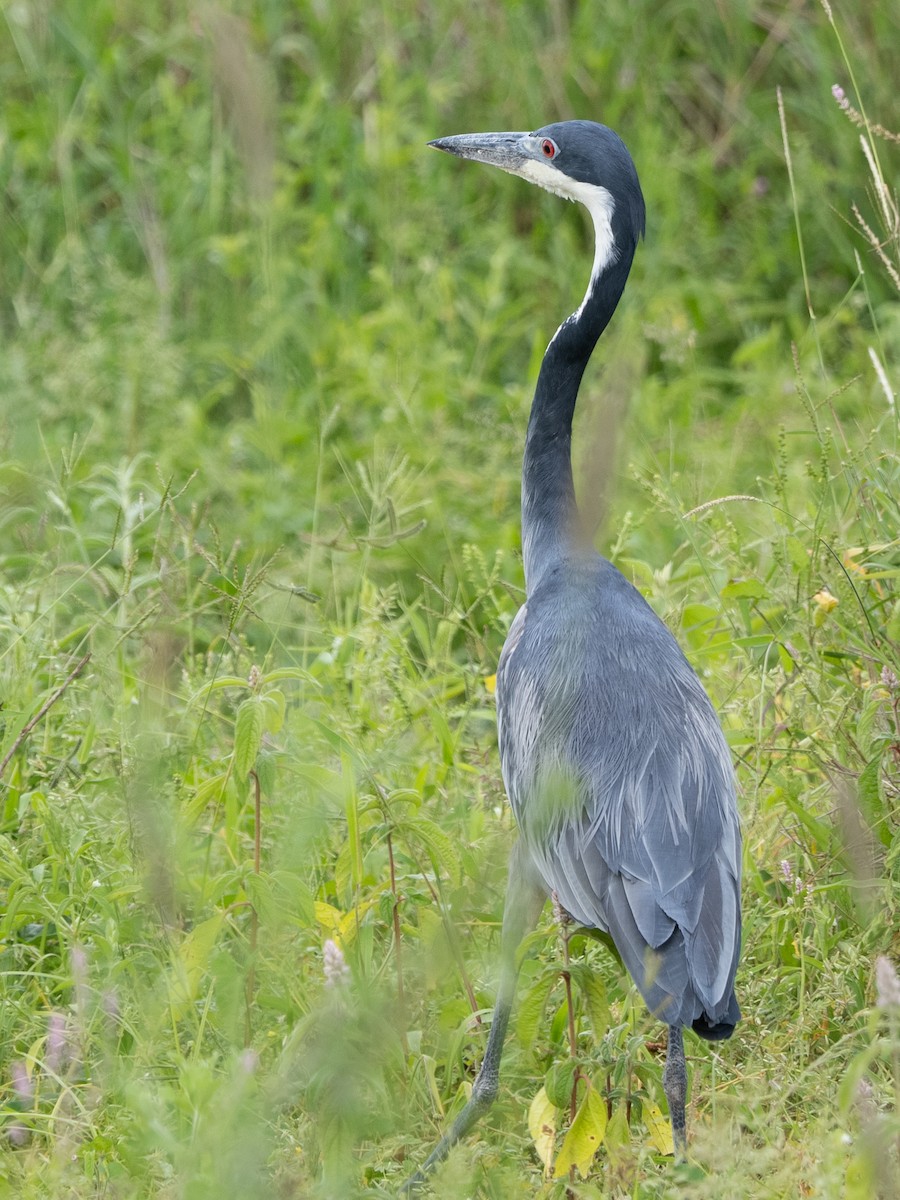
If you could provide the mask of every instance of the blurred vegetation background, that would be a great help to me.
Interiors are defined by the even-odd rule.
[[[609,957],[576,937],[578,1065],[606,1100],[605,1144],[577,1178],[553,1178],[569,1129],[560,1079],[572,1077],[558,937],[550,917],[528,945],[501,1103],[434,1181],[439,1196],[893,1196],[900,1190],[900,995],[895,994],[900,866],[900,472],[896,402],[900,348],[900,223],[897,210],[896,7],[789,0],[432,3],[289,0],[212,4],[4,0],[0,42],[0,890],[0,1189],[19,1197],[392,1196],[464,1099],[485,1044],[511,826],[498,773],[490,684],[505,631],[522,597],[518,504],[520,457],[533,382],[548,337],[581,298],[592,254],[587,216],[516,180],[441,159],[424,148],[433,136],[588,117],[616,127],[635,156],[648,204],[648,227],[625,298],[584,382],[575,432],[581,498],[599,522],[598,542],[673,627],[711,691],[736,755],[746,839],[746,939],[739,988],[746,1019],[726,1046],[690,1045],[692,1160],[676,1167],[665,1152],[659,1032]],[[543,1086],[554,1136],[535,1139],[527,1113]]]

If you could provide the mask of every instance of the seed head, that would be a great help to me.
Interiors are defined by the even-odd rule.
[[[900,979],[895,968],[889,959],[884,955],[877,957],[875,972],[876,994],[876,1002],[879,1007],[885,1009],[900,1008]]]
[[[323,966],[326,986],[332,988],[342,988],[349,984],[351,977],[350,970],[347,964],[342,951],[335,941],[329,939],[324,943],[323,952]]]

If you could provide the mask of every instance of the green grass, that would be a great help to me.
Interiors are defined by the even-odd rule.
[[[548,336],[581,297],[591,255],[587,218],[518,181],[437,158],[423,144],[441,134],[594,116],[619,129],[634,154],[648,201],[648,232],[623,303],[586,377],[575,428],[580,494],[601,525],[597,544],[634,580],[677,634],[714,698],[735,754],[745,835],[745,945],[738,985],[745,1018],[733,1040],[713,1050],[691,1040],[691,1161],[676,1167],[654,1138],[654,1105],[664,1110],[658,1031],[604,948],[573,938],[578,1065],[608,1104],[604,1143],[573,1196],[892,1198],[900,1176],[900,1014],[874,986],[878,956],[900,961],[900,464],[897,141],[872,132],[895,112],[897,20],[888,4],[862,13],[759,4],[546,4],[238,4],[230,10],[106,3],[6,3],[0,45],[0,762],[0,1193],[20,1197],[392,1196],[465,1098],[485,1043],[512,826],[500,782],[489,680],[522,591],[518,514],[519,460],[533,381]],[[566,1195],[566,1181],[544,1180],[526,1117],[542,1085],[558,1101],[570,1075],[559,939],[549,913],[527,948],[498,1105],[434,1180],[438,1196]]]

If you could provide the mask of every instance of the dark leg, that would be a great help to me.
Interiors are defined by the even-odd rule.
[[[501,1055],[514,999],[517,975],[516,952],[522,940],[536,926],[547,895],[539,882],[523,848],[517,843],[511,856],[501,938],[501,971],[497,997],[483,1062],[473,1086],[471,1098],[419,1170],[408,1179],[401,1190],[401,1195],[408,1196],[416,1192],[436,1165],[446,1158],[450,1150],[477,1122],[492,1105],[498,1093]]]
[[[668,1041],[666,1061],[663,1078],[664,1088],[668,1102],[676,1159],[685,1159],[687,1146],[685,1105],[687,1088],[687,1074],[683,1042],[683,1028],[679,1025],[669,1025],[668,1030]]]

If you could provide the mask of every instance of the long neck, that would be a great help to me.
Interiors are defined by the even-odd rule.
[[[529,593],[549,565],[586,543],[575,500],[571,460],[571,436],[573,415],[581,379],[594,348],[612,316],[624,288],[634,253],[633,244],[619,248],[618,257],[608,253],[605,264],[598,251],[588,291],[579,309],[562,324],[545,352],[537,383],[526,436],[522,482],[522,533],[526,588]]]

